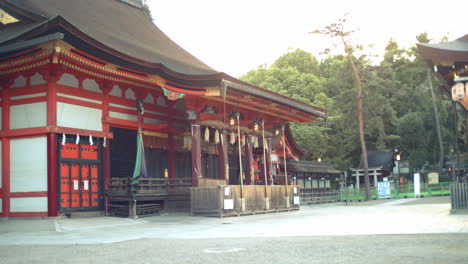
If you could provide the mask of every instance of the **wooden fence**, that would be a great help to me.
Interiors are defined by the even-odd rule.
[[[191,212],[192,215],[201,215],[222,217],[227,216],[253,214],[284,211],[299,210],[299,188],[295,186],[288,186],[288,196],[286,196],[286,186],[269,186],[249,185],[243,186],[241,199],[241,187],[238,185],[228,185],[226,186],[196,187],[190,188]]]
[[[340,201],[340,191],[335,189],[321,189],[305,188],[301,188],[300,191],[300,202],[302,205],[311,204],[325,203],[338,202]]]
[[[466,183],[454,183],[450,184],[451,194],[451,213],[454,214],[467,214],[468,212],[468,183],[464,182]]]

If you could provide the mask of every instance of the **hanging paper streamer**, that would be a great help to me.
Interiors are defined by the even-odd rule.
[[[106,137],[104,137],[103,143],[103,147],[106,147]]]
[[[235,134],[232,130],[231,132],[230,139],[230,143],[231,145],[235,144]]]
[[[93,139],[91,135],[89,137],[89,143],[92,147],[93,143]]]
[[[62,140],[61,144],[64,145],[65,145],[66,141],[66,136],[63,132],[62,139]]]
[[[204,136],[205,142],[209,142],[210,132],[209,134],[209,129],[207,126],[205,129],[205,138]]]
[[[258,148],[259,146],[259,141],[257,136],[255,136],[253,137],[254,141],[253,144],[254,142],[254,148]]]
[[[75,143],[78,144],[79,144],[80,140],[80,138],[79,134],[77,134]]]
[[[241,138],[242,146],[245,146],[246,142],[246,138],[244,133]]]
[[[216,128],[214,136],[214,140],[215,144],[217,144],[221,141],[220,140],[219,132]]]

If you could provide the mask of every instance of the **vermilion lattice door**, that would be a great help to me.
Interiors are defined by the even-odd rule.
[[[87,142],[81,142],[77,144],[74,142],[66,142],[64,145],[60,144],[60,159],[59,163],[60,183],[60,207],[62,212],[67,211],[74,211],[96,209],[101,207],[101,200],[100,153],[100,149],[97,144],[91,145]]]

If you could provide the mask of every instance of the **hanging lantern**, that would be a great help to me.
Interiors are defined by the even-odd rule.
[[[80,137],[79,134],[77,134],[75,143],[78,145],[80,141]]]
[[[89,143],[91,146],[95,143],[93,143],[93,139],[91,135],[89,137]]]
[[[465,85],[462,83],[457,83],[453,86],[452,87],[452,100],[455,101],[462,101],[465,96]]]
[[[62,136],[62,140],[61,144],[64,145],[65,145],[66,141],[66,136],[64,132]]]
[[[104,137],[103,142],[103,147],[106,147],[106,137]]]
[[[214,136],[214,140],[215,144],[218,144],[220,141],[220,137],[219,132],[216,128]]]

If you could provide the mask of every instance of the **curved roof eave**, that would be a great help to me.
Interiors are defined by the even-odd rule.
[[[434,44],[422,43],[418,43],[417,46],[420,52],[424,58],[431,61],[433,65],[435,65],[446,62],[464,61],[468,61],[468,35],[466,35],[453,41],[447,42],[443,42]]]

